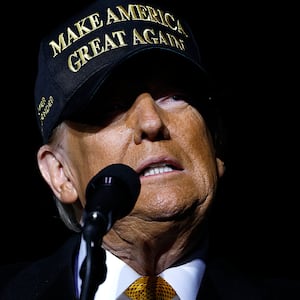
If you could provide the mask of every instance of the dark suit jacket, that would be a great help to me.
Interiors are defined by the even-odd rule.
[[[69,239],[54,255],[31,264],[27,266],[23,265],[15,266],[15,268],[5,268],[0,271],[2,291],[0,295],[0,300],[76,300],[74,284],[74,260],[79,248],[80,240],[80,235],[76,234]],[[300,286],[298,282],[280,279],[276,280],[265,280],[246,276],[219,260],[207,261],[207,268],[201,288],[197,299],[203,300],[259,300],[263,299],[282,300],[300,300]],[[105,300],[105,294],[102,299]]]

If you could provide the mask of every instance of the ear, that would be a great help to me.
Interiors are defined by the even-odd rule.
[[[225,170],[225,165],[224,161],[219,158],[216,158],[217,168],[219,178],[220,176],[221,178],[224,174]]]
[[[54,194],[61,202],[66,203],[74,203],[78,198],[78,194],[73,184],[69,179],[65,171],[64,166],[58,157],[49,145],[42,145],[38,151],[37,156],[38,166],[41,173],[43,177],[48,184],[52,190]]]

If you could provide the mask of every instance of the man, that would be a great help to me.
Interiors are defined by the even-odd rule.
[[[43,142],[37,154],[38,165],[43,177],[53,192],[61,218],[70,229],[74,230],[74,236],[52,256],[22,269],[7,285],[1,299],[106,299],[131,299],[127,287],[141,276],[158,276],[170,283],[174,299],[188,300],[199,299],[265,299],[268,294],[260,282],[245,277],[218,263],[211,263],[208,259],[207,217],[216,194],[219,180],[223,176],[225,169],[222,153],[222,140],[218,130],[219,119],[214,102],[209,96],[208,77],[203,67],[196,41],[188,25],[178,16],[152,2],[136,1],[102,1],[98,0],[62,24],[41,42],[39,57],[39,66],[35,91],[36,111]],[[98,173],[115,163],[128,166],[139,176],[140,188],[134,207],[124,216],[112,220],[98,237],[90,243],[82,233],[86,227],[89,202],[87,188]],[[94,251],[92,269],[88,272],[89,250]]]

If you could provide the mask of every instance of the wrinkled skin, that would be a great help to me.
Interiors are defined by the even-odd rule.
[[[80,219],[85,203],[85,190],[90,179],[100,170],[110,164],[121,163],[128,165],[140,174],[141,184],[141,191],[135,206],[130,214],[115,223],[113,227],[103,238],[103,247],[107,249],[127,263],[140,274],[157,274],[176,262],[196,246],[202,222],[214,197],[218,180],[224,171],[223,161],[216,157],[211,137],[201,113],[193,107],[177,89],[160,78],[155,78],[151,85],[143,85],[143,89],[136,89],[135,94],[131,92],[136,85],[128,82],[124,77],[118,83],[114,82],[118,89],[107,86],[107,93],[103,93],[101,97],[116,104],[124,104],[121,109],[117,106],[110,107],[105,113],[97,114],[101,109],[93,108],[94,115],[92,124],[70,120],[64,122],[57,128],[52,142],[41,147],[38,153],[38,161],[41,172],[57,197],[64,203],[76,206],[78,219]],[[155,175],[144,176],[144,171],[152,167],[166,165],[172,167],[166,171]],[[101,122],[105,116],[105,122]]]

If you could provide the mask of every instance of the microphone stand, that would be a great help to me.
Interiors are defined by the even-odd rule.
[[[106,233],[106,223],[102,214],[98,210],[90,213],[87,217],[87,221],[84,226],[83,231],[83,236],[86,242],[86,250],[87,254],[83,264],[80,270],[80,275],[82,279],[82,285],[81,289],[80,300],[93,300],[98,287],[101,284],[105,281],[107,272],[106,261],[106,257],[104,249],[101,247],[103,235]]]
[[[104,282],[107,274],[106,257],[104,249],[102,249],[102,240],[104,235],[111,229],[114,222],[130,213],[134,206],[139,194],[141,185],[139,175],[129,166],[121,164],[112,164],[103,169],[94,176],[88,184],[86,190],[86,198],[87,200],[83,218],[84,222],[83,231],[83,237],[86,241],[87,253],[85,260],[80,270],[80,276],[82,279],[82,286],[80,296],[80,300],[93,300],[99,284]]]

